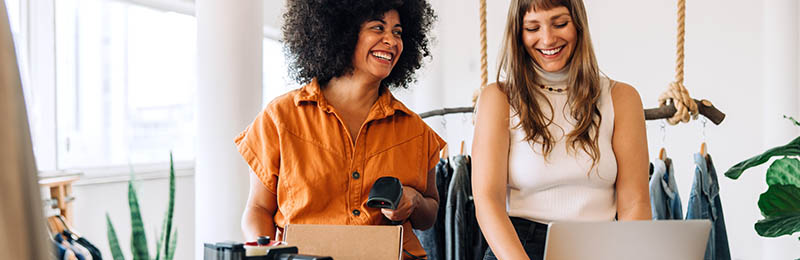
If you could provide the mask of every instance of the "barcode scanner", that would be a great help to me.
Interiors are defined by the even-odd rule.
[[[399,203],[402,197],[402,193],[403,191],[401,182],[396,177],[385,176],[376,180],[371,189],[366,204],[367,207],[376,208],[385,208],[393,210],[396,210]],[[392,225],[398,225],[402,223],[399,221],[392,221]]]

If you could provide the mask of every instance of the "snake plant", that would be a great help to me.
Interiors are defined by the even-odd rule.
[[[175,186],[175,174],[172,154],[170,154],[169,194],[168,206],[163,220],[159,238],[156,242],[156,253],[155,260],[172,260],[174,256],[175,248],[177,240],[177,230],[172,224],[174,206]],[[130,209],[132,235],[131,236],[131,251],[134,260],[151,260],[147,242],[135,187],[134,182],[133,174],[131,174],[131,178],[128,183],[128,202]],[[122,253],[117,237],[116,233],[108,213],[106,213],[107,227],[107,234],[112,254],[113,260],[123,260],[125,259]]]
[[[766,173],[766,181],[769,187],[766,192],[762,193],[759,198],[758,205],[764,218],[755,223],[754,228],[759,235],[765,237],[775,237],[793,234],[800,231],[800,161],[796,157],[800,156],[800,136],[788,143],[788,144],[770,149],[763,153],[736,164],[724,173],[728,178],[738,179],[745,170],[767,162],[773,156],[784,156],[771,164]],[[799,127],[800,123],[793,118],[783,116]]]

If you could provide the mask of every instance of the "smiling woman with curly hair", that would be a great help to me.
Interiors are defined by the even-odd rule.
[[[382,17],[387,10],[396,10],[402,21],[402,55],[398,58],[392,72],[380,82],[385,86],[407,88],[407,84],[414,82],[414,72],[421,67],[423,58],[431,55],[428,48],[428,33],[435,18],[433,11],[426,1],[400,1],[394,0],[374,1],[352,0],[303,0],[301,1],[288,1],[287,11],[284,15],[283,37],[290,63],[290,74],[296,81],[306,83],[317,77],[319,84],[324,85],[331,79],[352,72],[354,68],[353,56],[362,24],[374,18]]]
[[[411,229],[427,229],[435,223],[439,198],[437,193],[434,167],[438,161],[438,153],[445,142],[415,114],[394,97],[389,90],[400,87],[405,88],[415,80],[414,72],[421,67],[423,58],[429,56],[428,35],[435,16],[429,4],[424,0],[288,0],[282,30],[291,76],[305,86],[274,99],[235,140],[239,151],[252,170],[249,197],[242,220],[242,229],[248,239],[275,234],[279,240],[286,224],[324,224],[373,225],[402,223],[404,257],[410,259],[425,257],[425,252]],[[384,175],[398,178],[403,186],[401,198],[395,209],[378,209],[365,206],[373,182]],[[346,239],[359,239],[356,235]]]

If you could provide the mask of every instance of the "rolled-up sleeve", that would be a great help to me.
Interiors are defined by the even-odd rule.
[[[434,168],[439,161],[439,153],[444,147],[446,143],[438,134],[429,127],[425,126],[425,132],[423,135],[425,139],[425,143],[424,148],[426,153],[427,163],[426,171]]]
[[[277,194],[277,186],[280,169],[280,138],[278,129],[273,117],[268,108],[263,110],[247,128],[236,137],[234,141],[240,154],[260,180],[265,187],[273,194]]]

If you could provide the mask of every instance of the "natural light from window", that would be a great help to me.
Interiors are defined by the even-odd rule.
[[[87,168],[163,162],[168,161],[168,153],[173,150],[176,160],[194,160],[194,110],[196,79],[196,22],[194,17],[173,12],[166,12],[112,0],[57,0],[56,5],[56,61],[58,137],[58,168]]]
[[[288,79],[288,68],[285,62],[282,45],[279,41],[265,37],[263,47],[263,96],[263,106],[266,106],[270,101],[279,96],[299,87],[299,85]]]

